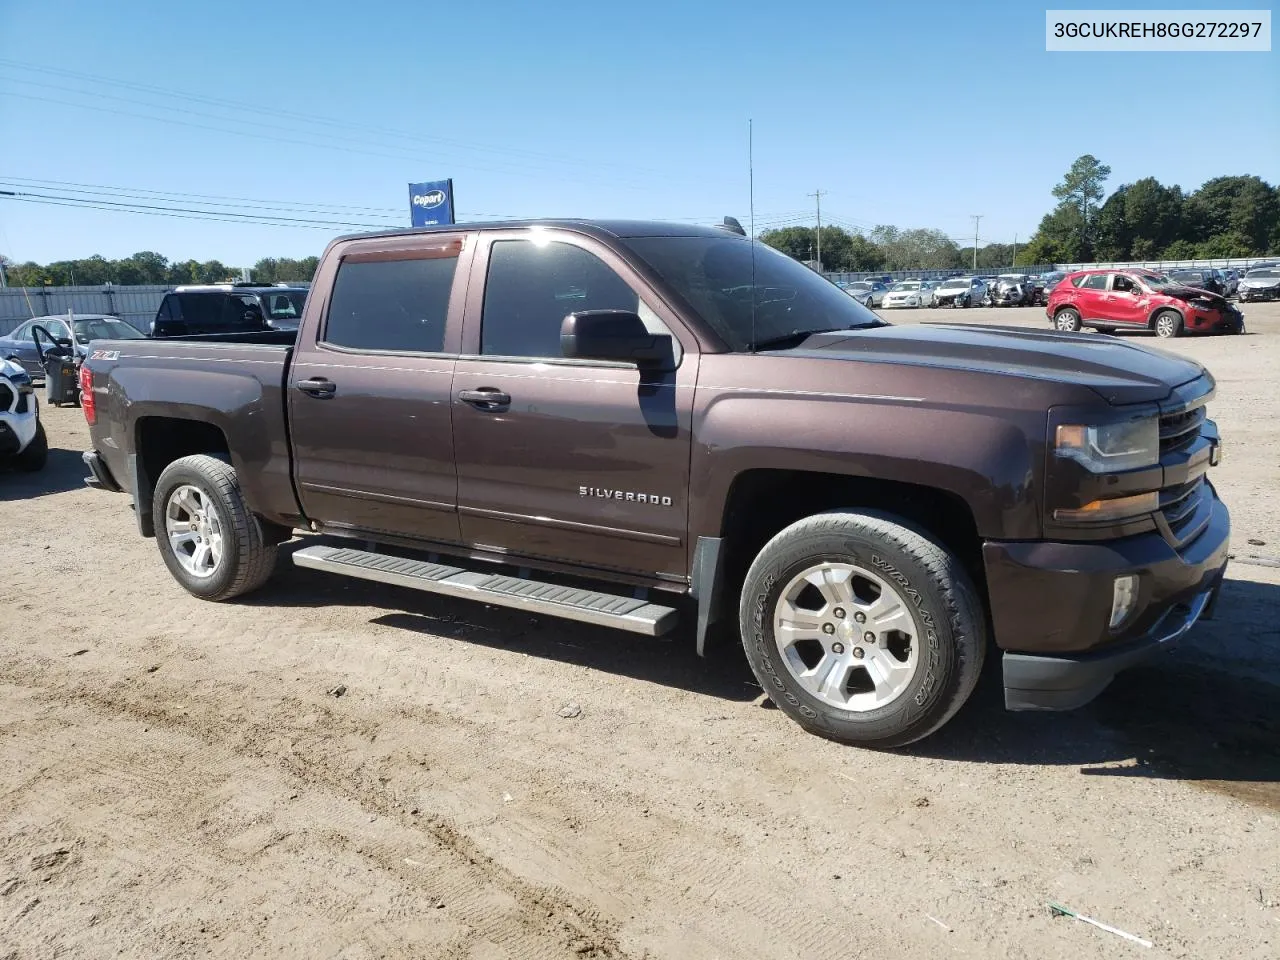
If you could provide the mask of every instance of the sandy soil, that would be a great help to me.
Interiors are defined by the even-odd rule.
[[[1251,336],[1177,341],[1168,347],[1207,362],[1221,385],[1212,409],[1229,446],[1215,478],[1235,517],[1235,556],[1216,622],[1201,624],[1184,648],[1123,677],[1093,705],[1068,715],[1006,715],[995,669],[944,732],[906,752],[879,755],[810,738],[763,702],[739,651],[727,644],[702,663],[685,633],[666,644],[294,569],[285,562],[269,588],[240,602],[213,606],[188,597],[168,576],[152,542],[137,537],[126,498],[84,489],[79,455],[88,434],[78,409],[45,411],[54,452],[41,476],[0,475],[0,958],[104,957],[779,958],[1009,957],[1042,960],[1132,956],[1143,948],[1047,911],[1052,899],[1156,942],[1151,956],[1248,959],[1280,956],[1280,569],[1249,562],[1249,555],[1280,558],[1280,522],[1272,507],[1280,476],[1280,305],[1247,307]],[[1042,325],[1040,310],[974,311],[896,317]]]

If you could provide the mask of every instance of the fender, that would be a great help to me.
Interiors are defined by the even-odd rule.
[[[288,449],[273,449],[271,437],[285,437],[283,400],[279,387],[231,366],[194,358],[183,358],[181,367],[117,365],[110,373],[119,394],[128,398],[123,409],[123,435],[141,528],[144,524],[142,512],[149,512],[150,495],[157,477],[148,477],[139,443],[142,426],[149,416],[211,424],[223,433],[246,500],[254,510],[269,519],[287,522],[299,513],[292,491]]]
[[[809,394],[792,398],[742,389],[698,404],[691,461],[690,538],[722,536],[723,510],[734,479],[747,470],[767,468],[890,480],[934,488],[956,496],[970,508],[980,537],[995,539],[1032,539],[1041,535],[1039,477],[1045,457],[1045,412],[993,407],[965,409],[955,405],[918,404],[908,397]]]

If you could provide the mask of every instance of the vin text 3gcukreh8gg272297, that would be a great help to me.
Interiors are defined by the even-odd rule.
[[[101,342],[82,370],[83,407],[92,429],[91,484],[132,495],[141,534],[155,537],[171,574],[195,596],[221,601],[264,586],[281,543],[303,533],[291,559],[305,567],[654,635],[669,632],[682,612],[701,653],[716,622],[738,631],[755,674],[776,705],[808,730],[845,742],[896,747],[941,727],[969,697],[989,651],[999,655],[1010,709],[1069,709],[1096,697],[1117,671],[1174,643],[1211,609],[1227,561],[1229,517],[1206,474],[1218,458],[1218,432],[1206,413],[1215,382],[1198,363],[1094,335],[950,325],[891,326],[803,265],[727,230],[641,222],[544,221],[458,226],[341,238],[326,249],[297,330]]]

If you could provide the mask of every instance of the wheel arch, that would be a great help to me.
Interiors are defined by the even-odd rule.
[[[133,483],[134,505],[140,531],[145,538],[155,536],[152,509],[155,485],[164,469],[178,459],[195,454],[207,454],[231,463],[230,446],[223,426],[212,421],[186,416],[143,415],[134,420],[130,466]]]
[[[704,654],[707,628],[736,608],[736,597],[753,559],[771,538],[791,524],[815,514],[837,510],[868,511],[891,515],[954,554],[976,587],[986,609],[986,584],[978,519],[962,495],[946,489],[880,477],[856,476],[818,471],[759,467],[742,471],[733,478],[719,520],[718,537],[714,538],[714,569],[708,571],[696,564],[695,593],[708,609],[699,616],[698,653]],[[711,538],[702,538],[710,549]]]

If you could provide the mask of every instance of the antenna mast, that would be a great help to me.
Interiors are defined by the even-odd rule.
[[[750,244],[751,268],[751,350],[754,354],[756,348],[756,302],[757,298],[756,281],[756,234],[754,224],[754,183],[753,160],[753,120],[749,118],[748,125],[749,198],[750,235],[748,239]]]

